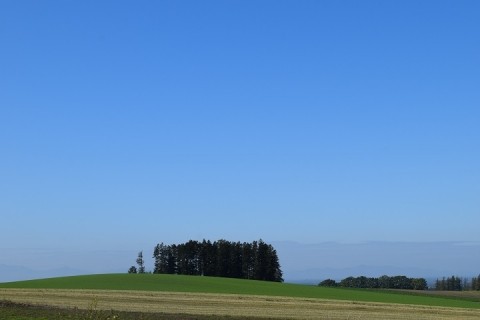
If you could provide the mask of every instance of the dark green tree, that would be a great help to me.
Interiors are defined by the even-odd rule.
[[[216,276],[217,252],[217,248],[215,242],[213,245],[210,240],[206,241],[205,238],[202,242],[200,253],[200,262],[201,270],[200,275],[211,276]]]
[[[386,275],[382,275],[382,276],[378,278],[378,284],[379,288],[381,288],[386,289],[391,288],[391,282],[390,277]]]
[[[243,261],[244,257],[243,256],[243,251],[242,246],[240,242],[235,242],[237,243],[231,243],[230,248],[230,263],[229,261],[230,269],[229,271],[230,277],[237,278],[244,278],[244,275],[242,271]]]
[[[271,281],[283,282],[283,274],[281,270],[279,261],[278,256],[275,249],[270,245],[268,245],[267,267],[266,276],[266,280]]]
[[[476,277],[476,282],[475,282],[476,284],[474,288],[472,289],[475,290],[480,290],[480,275],[478,275],[477,279]]]
[[[253,244],[244,242],[242,245],[242,272],[243,278],[248,279],[253,279],[254,275],[254,266],[255,258]]]
[[[477,277],[473,277],[471,281],[471,290],[480,290],[480,275]]]
[[[144,261],[143,256],[143,251],[140,251],[138,254],[138,256],[136,262],[138,266],[137,273],[141,274],[145,273]]]
[[[413,278],[415,279],[411,279],[411,283],[413,291],[414,290],[424,290],[428,289],[427,281],[423,278]]]
[[[165,246],[162,241],[162,243],[156,245],[154,249],[153,257],[154,261],[154,268],[153,273],[166,273],[167,259],[166,250],[167,246]]]
[[[231,254],[231,243],[227,241],[222,239],[214,243],[217,248],[216,271],[216,276],[223,277],[231,277],[231,262],[230,258]]]
[[[331,279],[327,279],[322,281],[319,283],[319,286],[328,287],[337,287],[338,285],[336,281]]]

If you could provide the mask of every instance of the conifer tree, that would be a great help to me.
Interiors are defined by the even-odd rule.
[[[138,266],[138,268],[137,270],[139,274],[141,274],[145,273],[144,261],[143,256],[143,251],[140,251],[138,254],[138,256],[136,262]]]

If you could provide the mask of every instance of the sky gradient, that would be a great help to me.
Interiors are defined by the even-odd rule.
[[[429,242],[442,241],[480,241],[480,89],[480,1],[11,1],[0,1],[0,252],[37,248],[41,250],[150,250],[157,242],[171,243],[205,239],[292,241],[301,243],[383,241]],[[9,253],[9,261],[0,260],[0,264],[17,264]]]

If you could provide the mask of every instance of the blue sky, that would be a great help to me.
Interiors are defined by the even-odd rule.
[[[30,248],[96,250],[150,250],[156,242],[181,242],[191,239],[294,241],[302,243],[381,241],[479,241],[480,147],[480,26],[478,1],[1,1],[0,6],[0,246],[6,250]]]

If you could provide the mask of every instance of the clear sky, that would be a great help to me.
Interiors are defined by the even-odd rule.
[[[467,1],[33,1],[2,0],[0,10],[0,250],[14,250],[18,248],[104,250],[125,249],[150,251],[157,242],[175,243],[195,239],[294,241],[303,243],[381,241],[479,241],[480,203],[480,1]]]

